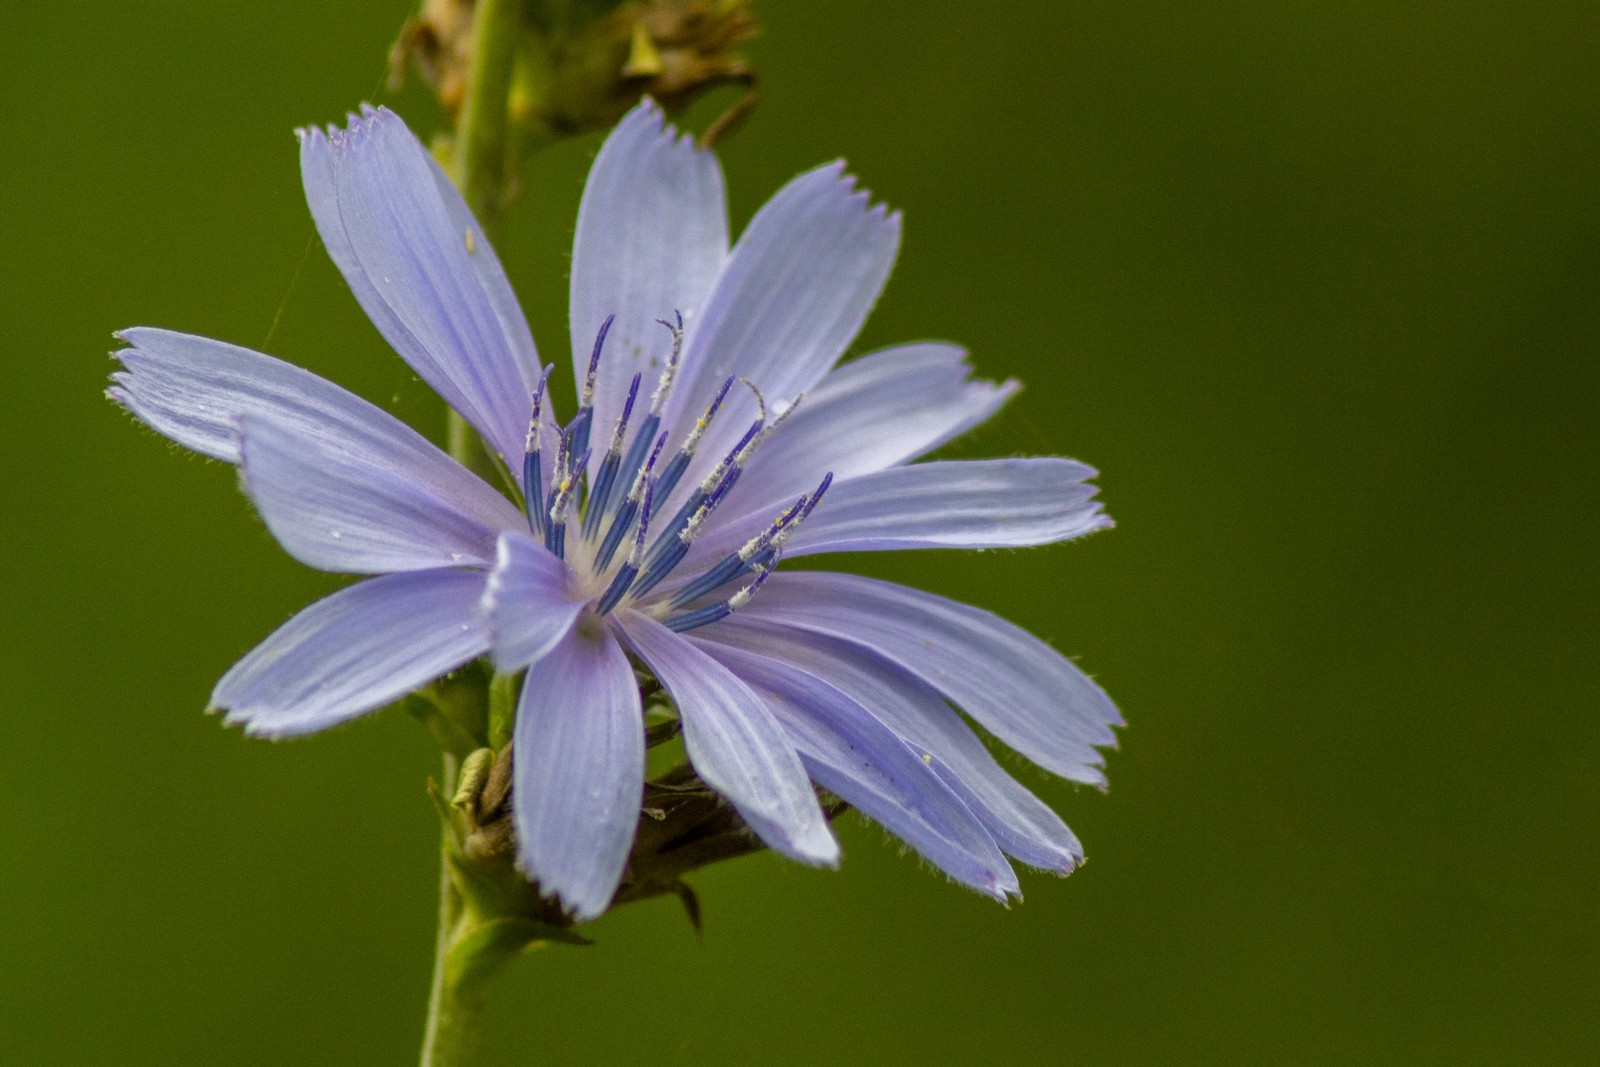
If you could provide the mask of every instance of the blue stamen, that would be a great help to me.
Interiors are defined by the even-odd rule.
[[[588,494],[581,526],[585,539],[592,540],[598,528],[600,516],[609,497],[620,461],[614,453],[608,451],[602,460],[593,487]]]
[[[731,614],[731,610],[724,601],[716,604],[665,620],[664,624],[668,629],[681,633],[717,621]]]
[[[566,428],[564,435],[567,439],[569,455],[587,452],[593,417],[592,407],[579,410]]]
[[[633,547],[627,559],[613,579],[596,607],[598,613],[603,615],[611,610],[629,590],[639,570],[651,514],[656,486],[654,480],[647,484],[640,514],[640,520]]]
[[[696,489],[679,509],[651,547],[647,557],[647,562],[654,562],[666,550],[668,545],[676,540],[677,535],[685,528],[689,520],[705,500],[705,493],[700,489]]]
[[[572,452],[577,453],[587,450],[592,422],[593,403],[598,367],[606,338],[614,322],[615,315],[609,315],[598,331],[580,393],[580,406],[569,431],[575,434]]]
[[[662,495],[664,499],[668,497],[677,484],[688,467],[691,457],[680,449],[668,463],[660,478]]]
[[[525,453],[522,473],[524,492],[525,511],[534,532],[543,535],[542,476],[540,453],[536,448]]]
[[[774,571],[777,561],[775,556],[772,563],[758,573],[754,581],[724,601],[665,620],[664,625],[675,632],[682,633],[718,621],[745,606]]]
[[[681,311],[675,313],[676,324],[670,323],[663,319],[655,320],[672,332],[672,349],[652,397],[650,411],[651,415],[660,415],[673,387],[679,365],[684,340],[683,317]]]
[[[652,546],[652,553],[659,553],[647,565],[647,569],[632,591],[636,597],[644,595],[670,574],[687,553],[708,517],[726,496],[728,490],[736,479],[738,468],[732,467],[716,488],[699,506],[683,525],[674,540],[663,549],[665,535]]]
[[[664,432],[657,439],[649,457],[636,475],[633,484],[614,518],[596,557],[595,570],[601,573],[608,567],[615,552],[627,532],[648,487],[648,478],[666,442],[668,434]]]
[[[522,475],[522,485],[525,511],[534,532],[543,535],[543,505],[544,495],[541,464],[541,421],[542,401],[547,381],[554,365],[547,365],[542,372],[532,400],[532,411],[526,439]]]
[[[643,469],[646,453],[660,428],[664,405],[670,394],[676,375],[681,355],[683,339],[682,312],[676,314],[677,326],[664,320],[656,320],[671,330],[673,336],[671,352],[659,378],[651,399],[650,407],[635,436],[620,467],[621,472],[638,472]]]
[[[740,550],[730,554],[673,596],[669,606],[679,608],[703,596],[743,573],[754,568],[748,562],[753,559],[770,557],[768,550],[776,535],[799,516],[808,498],[803,496],[760,534],[749,542]]]
[[[608,508],[612,491],[621,462],[622,449],[627,427],[641,381],[641,374],[635,374],[632,380],[609,447],[601,465],[586,505],[582,529],[586,539],[592,540],[597,534],[604,511]]]
[[[549,520],[550,524],[546,531],[546,547],[559,558],[564,558],[565,535],[568,515],[577,490],[580,473],[586,466],[590,454],[586,451],[574,461],[558,465],[555,482],[552,488]],[[563,447],[564,458],[570,455],[570,449]]]
[[[745,571],[745,562],[737,553],[733,553],[712,568],[673,597],[669,605],[674,608],[679,608],[714,590]]]
[[[690,542],[684,540],[680,537],[673,540],[670,547],[650,561],[644,573],[639,579],[632,591],[635,598],[644,596],[669,574],[683,558],[690,546]]]
[[[546,517],[553,511],[561,482],[565,476],[570,458],[571,433],[570,432],[561,434],[558,440],[558,448],[549,489],[543,499],[543,510]]]
[[[653,545],[646,560],[647,564],[652,564],[661,558],[699,512],[706,507],[706,501],[713,495],[719,503],[728,483],[728,478],[751,442],[756,440],[762,429],[762,424],[758,419],[734,447],[691,494]]]
[[[618,470],[635,474],[641,469],[648,451],[660,427],[660,415],[651,411],[643,420]]]
[[[667,466],[661,478],[661,492],[664,499],[668,497],[689,466],[701,440],[720,410],[736,378],[728,377],[708,406],[704,414],[697,420],[680,449]]]
[[[670,607],[682,607],[744,573],[758,571],[776,557],[786,542],[817,505],[830,486],[834,475],[829,471],[815,491],[803,497],[775,519],[773,523],[735,552],[726,557],[673,596]]]

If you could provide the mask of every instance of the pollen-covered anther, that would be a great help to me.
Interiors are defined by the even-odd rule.
[[[531,525],[536,532],[543,533],[544,528],[542,503],[544,498],[543,477],[541,466],[542,407],[546,387],[553,365],[546,365],[542,372],[532,398],[529,425],[525,440],[522,476],[522,487],[526,513]]]
[[[730,377],[725,380],[705,411],[695,422],[679,451],[691,456],[723,405],[727,395],[736,378]]]
[[[738,551],[727,556],[672,596],[671,606],[675,608],[684,606],[711,592],[742,574],[758,569],[777,556],[800,523],[810,514],[830,486],[833,475],[829,472],[815,491],[801,498],[774,519],[770,525],[746,542]]]
[[[718,621],[747,605],[774,571],[780,556],[774,555],[758,572],[754,580],[723,601],[665,620],[664,625],[676,632],[683,632]]]
[[[553,364],[544,367],[532,396],[531,411],[528,428],[525,438],[525,452],[537,452],[540,446],[540,436],[543,400],[549,376],[553,370]]]
[[[756,421],[746,432],[734,447],[687,498],[651,547],[647,559],[648,568],[643,581],[649,588],[667,575],[686,550],[678,536],[708,500],[719,501],[731,485],[730,477],[736,470],[734,465],[739,455],[759,434],[762,424]]]
[[[808,498],[804,496],[793,505],[780,514],[765,530],[750,539],[736,554],[736,558],[742,562],[747,562],[772,544],[777,536],[800,514]]]
[[[745,450],[739,455],[737,462],[741,464],[789,418],[805,399],[804,393],[795,396],[771,422],[766,422],[765,404],[762,405],[762,420],[765,425],[756,438],[747,444]]]
[[[613,314],[606,317],[597,334],[580,392],[580,409],[592,409],[596,386],[598,368],[605,342],[616,316]]]
[[[690,545],[695,540],[712,510],[713,501],[709,500],[700,506],[678,534],[679,541],[686,545]]]
[[[672,344],[670,354],[659,378],[657,386],[652,395],[650,410],[650,415],[659,416],[671,392],[680,364],[685,334],[682,312],[675,313],[675,324],[664,319],[655,320],[670,331],[672,336]]]
[[[725,381],[702,415],[691,428],[690,433],[661,476],[660,492],[664,498],[670,495],[689,466],[705,433],[722,407],[726,397],[735,379],[729,376]]]
[[[766,547],[768,551],[779,552],[793,535],[800,525],[812,512],[830,487],[834,474],[830,471],[826,474],[816,490],[804,500],[798,513],[774,532],[770,542]]]
[[[742,376],[737,379],[751,391],[758,407],[758,420],[765,425],[768,415],[768,410],[765,398],[759,387],[750,379]]]
[[[579,408],[569,426],[568,435],[572,440],[571,451],[575,453],[584,453],[588,451],[589,440],[593,419],[594,397],[599,365],[606,339],[615,320],[615,315],[610,315],[605,320],[598,331],[580,390]]]
[[[608,454],[620,457],[623,451],[626,433],[642,379],[642,373],[635,373],[625,396],[623,408],[618,418],[608,449]]]
[[[630,471],[639,472],[644,470],[646,453],[660,428],[664,406],[671,393],[681,358],[683,346],[683,319],[680,311],[676,316],[677,325],[661,320],[656,320],[672,331],[672,348],[660,375],[647,412],[634,436],[633,443],[628,449],[619,469],[625,472]]]
[[[545,533],[546,547],[559,558],[564,558],[566,521],[579,484],[580,475],[587,465],[589,454],[586,450],[574,460],[572,456],[572,433],[564,438],[559,454],[553,484],[549,495],[548,526]]]

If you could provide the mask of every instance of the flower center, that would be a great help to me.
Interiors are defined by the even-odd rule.
[[[548,483],[544,475],[543,400],[550,368],[544,370],[534,395],[522,469],[522,489],[530,527],[552,553],[567,561],[596,593],[592,604],[595,621],[620,605],[639,608],[680,633],[719,620],[748,603],[778,565],[784,544],[832,484],[830,472],[814,492],[803,495],[744,545],[669,593],[652,594],[682,563],[718,508],[724,503],[754,453],[798,405],[799,399],[770,421],[764,400],[754,384],[731,376],[725,380],[669,460],[661,461],[672,428],[662,429],[663,412],[677,379],[684,340],[682,314],[660,322],[672,333],[672,346],[644,416],[631,428],[643,376],[634,374],[605,451],[597,464],[591,466],[595,387],[613,315],[599,329],[580,391],[578,412],[558,434]],[[755,394],[759,416],[665,522],[657,514],[676,490],[736,382],[742,382]],[[743,583],[724,596],[724,586]]]

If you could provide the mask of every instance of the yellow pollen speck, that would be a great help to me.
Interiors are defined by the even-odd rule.
[[[932,758],[930,753],[924,753],[922,757],[923,762],[927,765],[931,765],[931,760]]]
[[[475,253],[475,235],[470,228],[465,231],[465,249],[470,254]]]

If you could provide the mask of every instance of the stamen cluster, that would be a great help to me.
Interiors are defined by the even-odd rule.
[[[633,376],[608,445],[597,465],[591,464],[595,385],[614,316],[608,317],[598,331],[580,391],[579,410],[558,435],[555,462],[547,478],[543,466],[545,393],[552,366],[544,368],[533,396],[519,484],[530,526],[549,551],[580,573],[586,586],[601,590],[592,602],[595,613],[603,616],[622,604],[640,609],[680,633],[720,620],[748,603],[777,566],[785,543],[821,500],[833,480],[829,471],[815,490],[800,497],[746,543],[664,596],[649,595],[676,571],[711,516],[728,497],[752,456],[797,406],[799,398],[769,421],[766,403],[754,383],[732,376],[726,378],[664,468],[656,469],[672,431],[662,428],[663,413],[677,379],[685,333],[681,312],[672,321],[658,320],[671,333],[671,350],[661,369],[647,412],[637,427],[630,426],[642,381],[642,372]],[[670,520],[651,530],[657,504],[670,502],[736,382],[742,382],[754,392],[759,413],[737,442],[682,500]],[[730,595],[700,606],[690,607],[733,582],[749,577],[749,581]],[[631,536],[631,548],[614,569],[618,548]],[[568,528],[575,525],[579,538],[569,542]]]

